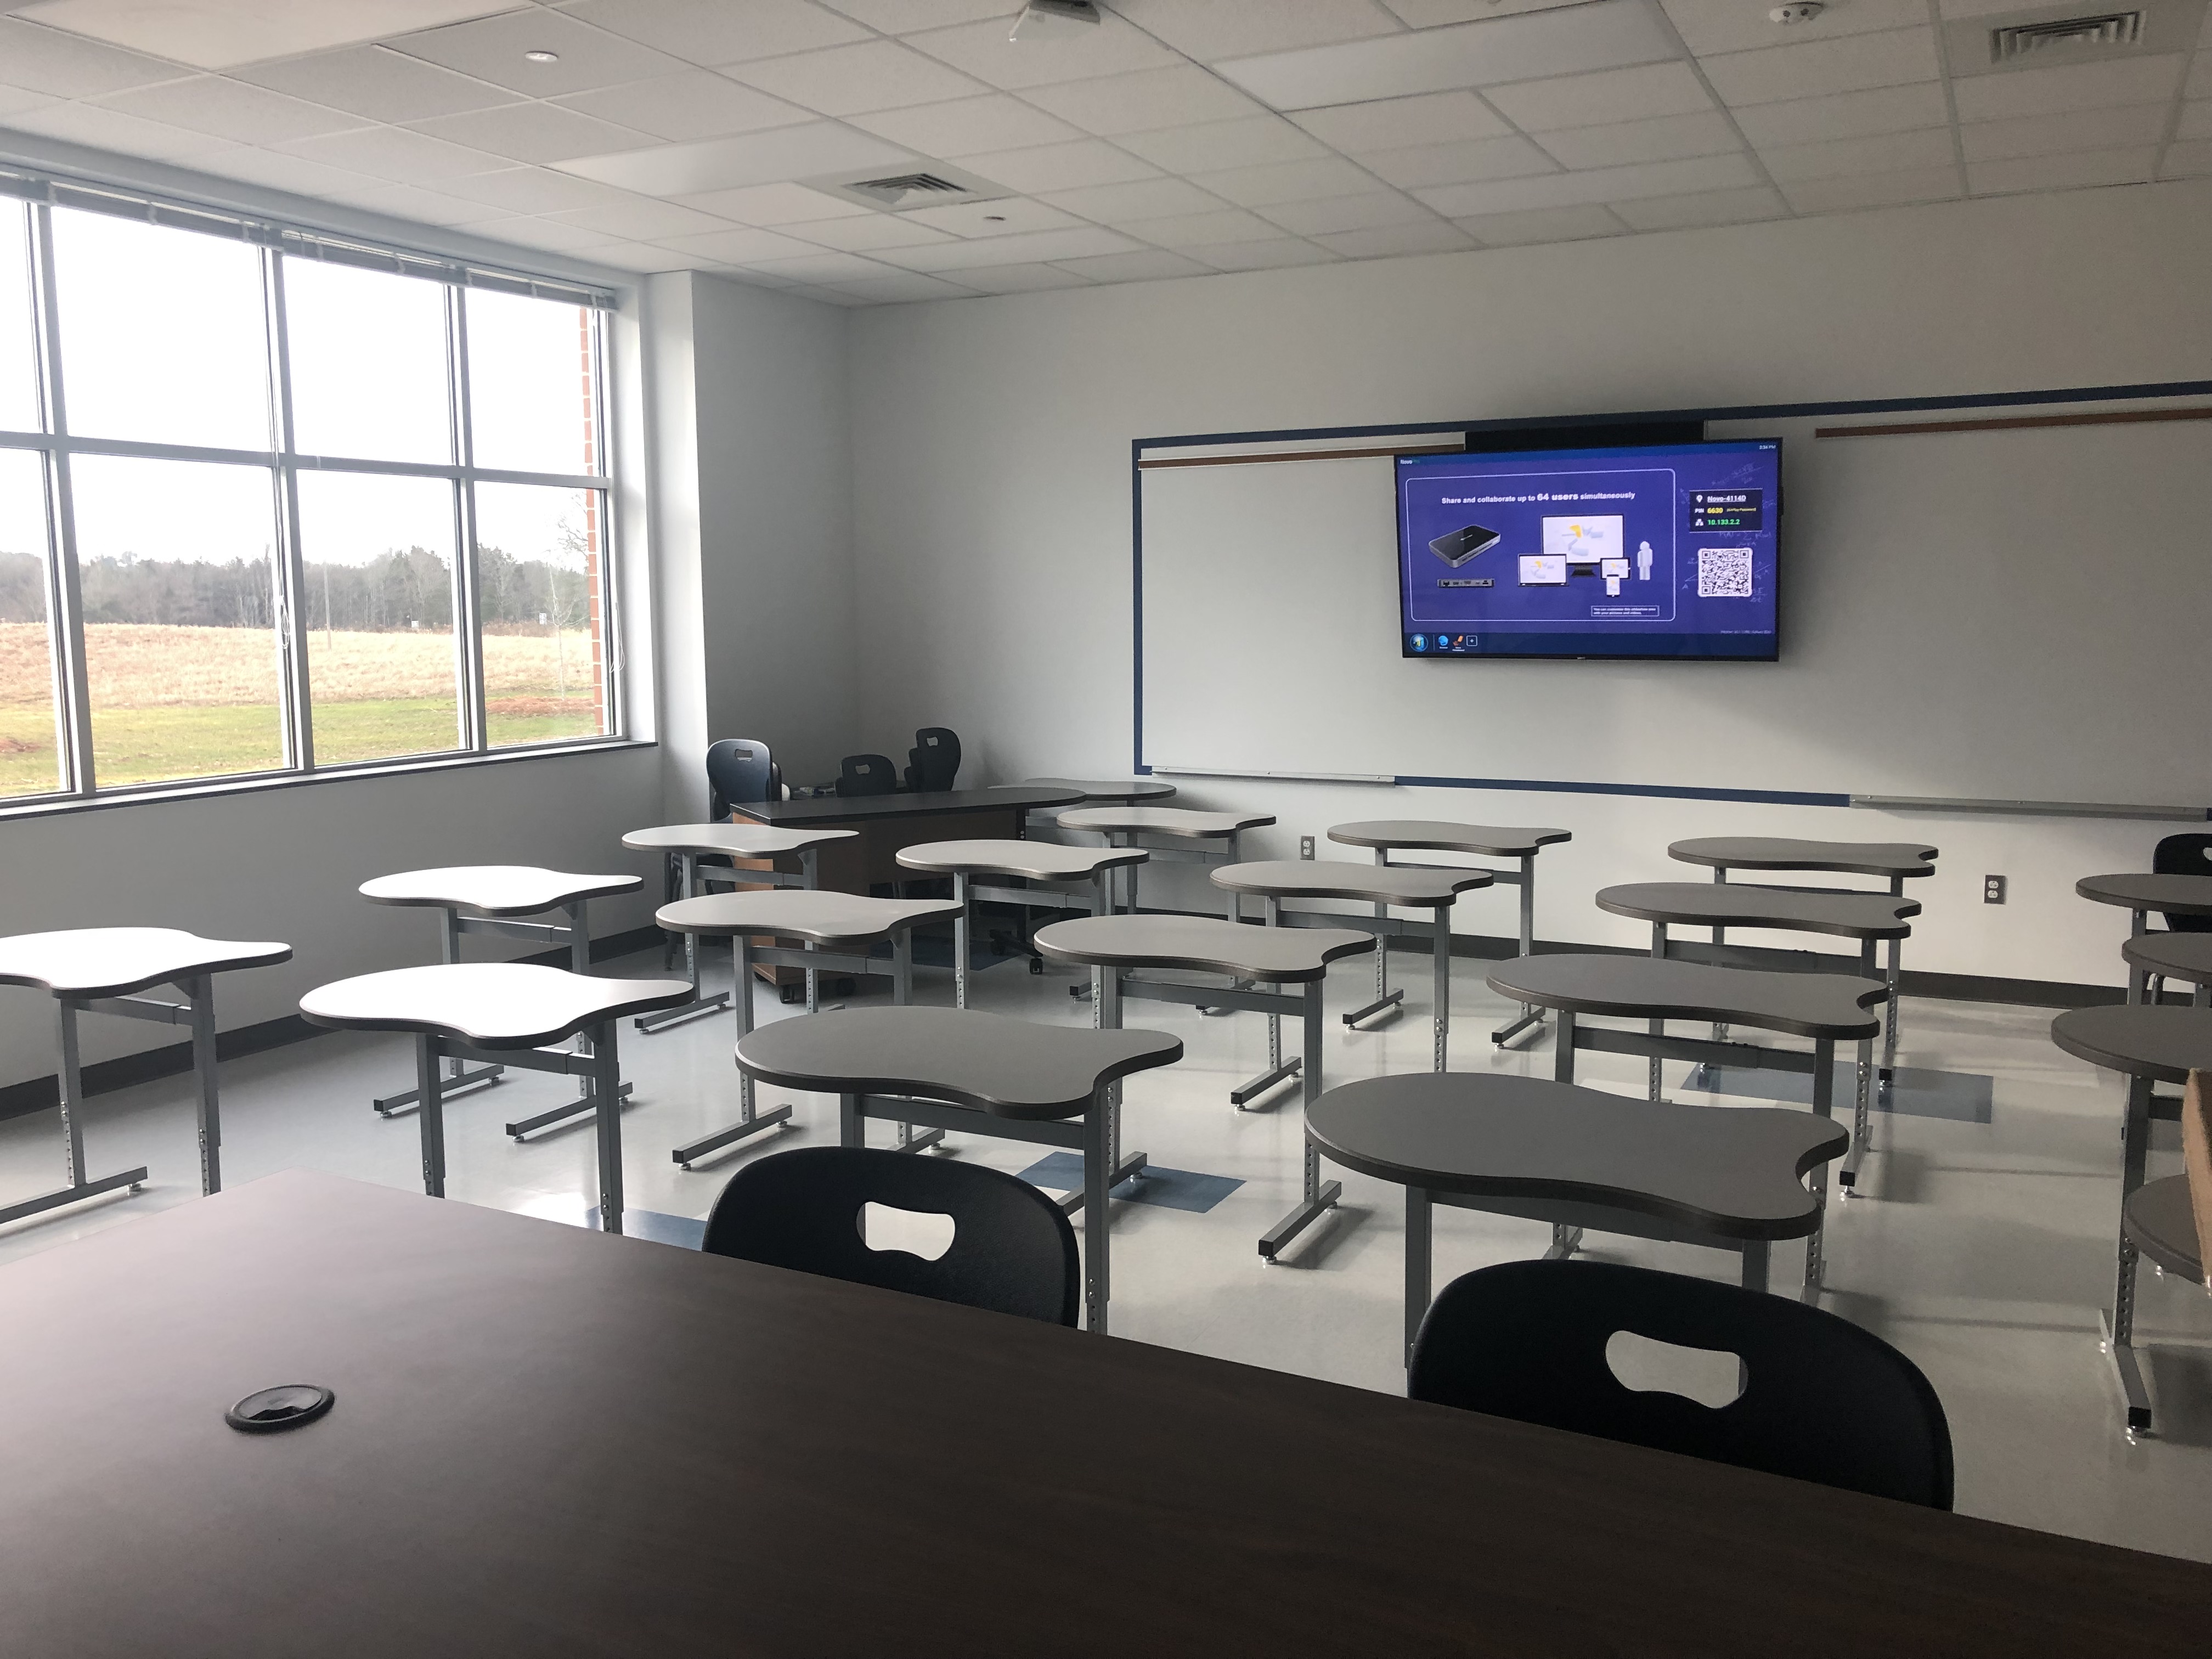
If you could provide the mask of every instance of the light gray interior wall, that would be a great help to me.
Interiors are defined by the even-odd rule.
[[[947,723],[963,733],[973,782],[1049,770],[1126,773],[1130,763],[1129,441],[1160,434],[1957,394],[2212,377],[2212,186],[2194,183],[2008,198],[1583,243],[892,307],[851,319],[860,740],[890,750],[918,723]],[[2075,874],[2142,865],[2166,825],[1925,817],[1580,796],[1193,782],[1187,797],[1274,811],[1284,821],[1255,851],[1295,853],[1295,836],[1355,815],[1558,823],[1578,832],[1572,855],[1548,854],[1540,924],[1546,937],[1638,944],[1644,930],[1595,911],[1589,894],[1610,881],[1689,873],[1662,857],[1667,839],[1722,831],[1889,839],[1924,833],[1946,851],[1908,966],[2056,980],[2114,981],[2124,918],[2072,897]],[[2091,687],[2131,641],[2089,635],[2061,672]],[[1225,681],[1212,689],[1225,729],[1268,688]],[[2176,750],[2201,769],[2202,722],[2173,719]],[[1982,872],[2014,877],[2009,906],[1978,904]],[[1504,932],[1503,902],[1462,916],[1462,928]],[[1486,720],[1528,718],[1527,711],[1470,709],[1470,751]],[[1328,676],[1329,661],[1284,663],[1287,675]]]
[[[850,442],[846,359],[848,314],[837,308],[708,276],[690,276],[697,417],[698,525],[708,738],[754,737],[769,743],[792,785],[835,777],[839,757],[853,749],[857,696],[849,473]]]
[[[630,562],[649,568],[652,577],[651,678],[634,672],[632,683],[650,690],[654,733],[662,744],[664,821],[694,822],[705,817],[708,794],[697,760],[709,740],[708,731],[694,318],[691,276],[678,272],[645,279],[640,341],[645,440],[638,469],[628,477],[651,480],[643,522],[653,557]]]

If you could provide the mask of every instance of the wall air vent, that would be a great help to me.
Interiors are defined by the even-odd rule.
[[[871,209],[897,213],[928,207],[1000,199],[1011,193],[1004,188],[967,171],[933,161],[917,158],[911,166],[896,169],[852,170],[798,181],[806,186]]]
[[[2003,63],[2034,55],[2057,53],[2070,56],[2080,51],[2131,47],[2141,42],[2145,14],[2138,9],[2000,27],[1990,30],[1989,45],[1991,63]]]

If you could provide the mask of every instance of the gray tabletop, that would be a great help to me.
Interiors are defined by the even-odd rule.
[[[1148,779],[1108,781],[1044,778],[1025,780],[1027,786],[1081,790],[1085,802],[1133,804],[1163,801],[1176,794],[1176,786]]]
[[[2054,1018],[2051,1031],[2053,1042],[2064,1051],[2104,1068],[2170,1083],[2185,1084],[2191,1070],[2212,1070],[2212,1011],[2176,1006],[2115,1005],[2069,1009]]]
[[[1367,1079],[1330,1090],[1307,1109],[1307,1133],[1331,1158],[1367,1176],[1434,1191],[1499,1199],[1586,1202],[1661,1218],[1721,1237],[1769,1240],[1806,1237],[1819,1225],[1821,1206],[1801,1180],[1806,1171],[1844,1152],[1850,1139],[1844,1127],[1797,1110],[1657,1103],[1571,1085],[1502,1074],[1421,1073]]]
[[[39,986],[62,998],[118,996],[180,978],[283,963],[292,957],[292,946],[278,942],[210,939],[173,928],[98,927],[22,934],[0,939],[0,983]]]
[[[1677,860],[1718,868],[1852,873],[1894,878],[1917,878],[1933,875],[1938,848],[1919,842],[1839,842],[1782,837],[1723,836],[1687,839],[1669,844],[1668,855]]]
[[[1195,841],[1221,839],[1243,830],[1274,824],[1277,818],[1269,815],[1217,812],[1139,805],[1092,808],[1061,813],[1056,821],[1061,829],[1102,833],[1142,833]]]
[[[2212,876],[2123,872],[2083,878],[2076,883],[2076,895],[2093,901],[2132,909],[2145,909],[2190,915],[2212,915]]]
[[[823,796],[784,800],[737,803],[733,809],[743,817],[779,827],[1037,809],[1074,805],[1085,798],[1077,788],[1022,786],[942,792],[897,793],[871,796]]]
[[[2133,937],[2123,941],[2122,956],[2126,962],[2150,973],[2196,984],[2212,983],[2212,933],[2155,932]]]
[[[1547,827],[1500,826],[1429,820],[1376,820],[1350,823],[1333,827],[1327,832],[1329,840],[1343,844],[1389,849],[1446,851],[1496,856],[1522,856],[1535,853],[1540,847],[1571,840],[1570,830]]]
[[[2177,1175],[2146,1182],[2128,1197],[2124,1206],[2124,1230],[2144,1256],[2166,1271],[2202,1284],[2206,1277],[2186,1175]]]
[[[1880,1020],[1865,1011],[1887,1000],[1887,985],[1855,975],[1761,971],[1633,956],[1555,954],[1518,957],[1501,964],[1489,975],[1489,985],[1510,998],[1577,1014],[1656,1018],[1698,1019],[1743,1024],[1811,1038],[1858,1039],[1877,1035]]]
[[[1818,933],[1860,939],[1908,937],[1912,930],[1905,919],[1921,913],[1919,902],[1881,894],[1806,892],[1753,885],[1686,882],[1627,884],[1601,889],[1595,897],[1599,908],[1610,913],[1647,921],[1687,925],[1709,925]]]
[[[450,1036],[493,1049],[535,1048],[556,1042],[605,1020],[675,1006],[690,1000],[696,993],[687,981],[626,980],[579,975],[548,966],[516,963],[434,963],[364,975],[322,985],[300,1000],[301,1012],[310,1023],[337,1028],[424,1031]]]
[[[841,841],[858,838],[858,831],[842,829],[777,828],[758,823],[738,823],[725,822],[656,827],[629,832],[623,838],[623,845],[636,849],[697,853],[759,858],[799,853]]]
[[[1170,968],[1223,973],[1276,983],[1304,982],[1324,978],[1329,962],[1373,950],[1374,939],[1368,933],[1335,928],[1270,927],[1232,923],[1224,919],[1182,915],[1118,915],[1060,921],[1036,932],[1033,942],[1041,954],[1054,960],[1083,965]]]
[[[1036,879],[1073,879],[1093,877],[1099,870],[1145,863],[1151,855],[1145,849],[1085,846],[1013,839],[979,839],[920,843],[901,849],[896,855],[898,864],[915,870],[940,873],[1000,874]]]
[[[1049,1025],[975,1011],[932,1007],[878,1007],[831,1012],[776,1021],[744,1036],[736,1048],[738,1066],[753,1078],[772,1085],[821,1092],[912,1096],[945,1101],[1014,1119],[1058,1119],[1086,1111],[1103,1085],[1133,1073],[1174,1063],[1184,1052],[1181,1040],[1157,1031]]]
[[[774,889],[708,895],[672,902],[656,911],[655,925],[671,931],[716,936],[741,934],[795,938],[819,944],[852,942],[887,937],[929,921],[957,917],[962,907],[951,900],[896,900],[826,890]]]
[[[1442,908],[1452,905],[1458,893],[1494,884],[1492,871],[1375,866],[1341,860],[1260,860],[1217,867],[1209,872],[1211,882],[1226,890],[1282,897],[1350,899],[1407,907]]]
[[[636,891],[642,884],[642,878],[634,875],[570,873],[532,866],[487,866],[445,867],[400,872],[362,883],[359,892],[374,902],[392,905],[449,907],[493,917],[536,914],[581,899]]]

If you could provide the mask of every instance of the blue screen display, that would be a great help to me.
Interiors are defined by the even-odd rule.
[[[1577,657],[1774,659],[1777,655],[1777,534],[1781,507],[1778,439],[1635,447],[1401,457],[1395,460],[1402,654],[1410,657]]]

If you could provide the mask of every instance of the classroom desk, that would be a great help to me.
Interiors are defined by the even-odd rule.
[[[2176,978],[2193,987],[2191,1005],[2199,1008],[2212,1006],[2212,933],[2162,932],[2136,934],[2123,943],[2122,954],[2131,972],[2142,971],[2152,981]]]
[[[736,804],[733,811],[743,818],[782,829],[842,828],[856,831],[855,841],[821,850],[817,881],[826,890],[866,893],[871,885],[912,878],[895,860],[900,848],[924,842],[1020,838],[1025,832],[1029,811],[1073,805],[1085,799],[1081,784],[1019,786],[952,791],[845,797],[831,796]]]
[[[2148,931],[2148,916],[2152,911],[2196,917],[2212,916],[2212,876],[2122,872],[2083,878],[2075,884],[2077,895],[2091,901],[2130,910],[2130,938],[2142,938]],[[2144,1002],[2151,970],[2138,962],[2130,962],[2126,1000],[2130,1005]]]
[[[295,1171],[0,1267],[0,1316],[18,1357],[0,1370],[0,1416],[38,1430],[0,1437],[0,1628],[12,1650],[42,1659],[426,1659],[895,1656],[899,1659],[1514,1656],[1722,1659],[1789,1654],[2202,1659],[2212,1569],[902,1294]],[[225,1427],[223,1409],[250,1391],[294,1380],[331,1387],[335,1407],[303,1428],[253,1437]]]
[[[1084,803],[1133,805],[1163,802],[1177,794],[1177,786],[1147,779],[1103,781],[1045,777],[1025,780],[1026,786],[1082,790]],[[1002,787],[1024,786],[997,786]]]

